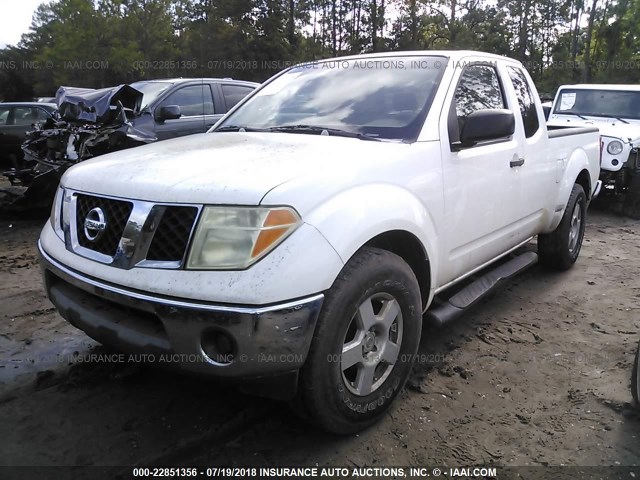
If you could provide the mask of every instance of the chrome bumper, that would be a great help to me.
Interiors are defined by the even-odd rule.
[[[307,298],[277,305],[258,307],[249,307],[217,305],[164,297],[128,289],[95,279],[65,267],[46,253],[39,242],[38,247],[47,293],[50,299],[64,318],[99,342],[133,353],[146,354],[134,358],[194,372],[223,377],[257,377],[299,370],[306,358],[324,296],[320,294]]]

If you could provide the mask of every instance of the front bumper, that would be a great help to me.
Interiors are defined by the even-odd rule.
[[[277,305],[254,307],[219,305],[167,297],[124,288],[82,274],[63,265],[46,253],[38,242],[38,248],[48,296],[64,318],[99,342],[131,353],[144,354],[143,360],[189,371],[223,377],[259,377],[295,371],[304,365],[324,296],[320,294],[303,299]]]

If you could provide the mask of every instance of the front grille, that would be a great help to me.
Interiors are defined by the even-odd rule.
[[[196,207],[172,206],[166,208],[161,218],[146,257],[147,260],[158,261],[182,261],[185,255],[191,233],[198,211]]]
[[[114,256],[132,210],[134,205],[130,202],[81,194],[77,194],[76,217],[76,223],[78,242],[82,247],[110,256]],[[95,208],[100,208],[104,215],[106,227],[101,236],[92,241],[87,238],[84,231],[84,224],[88,213]]]

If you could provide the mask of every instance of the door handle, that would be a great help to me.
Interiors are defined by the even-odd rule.
[[[518,167],[523,165],[525,163],[525,159],[523,158],[519,158],[518,160],[514,160],[510,161],[510,168]]]

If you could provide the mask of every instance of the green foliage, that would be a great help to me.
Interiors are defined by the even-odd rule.
[[[53,95],[59,85],[102,87],[143,79],[182,76],[215,76],[262,81],[290,64],[338,55],[394,50],[449,49],[476,49],[519,58],[528,67],[541,92],[552,93],[559,84],[581,81],[632,83],[640,78],[640,0],[122,0],[56,0],[40,5],[34,14],[30,30],[23,35],[19,45],[0,49],[0,88],[5,100]]]

